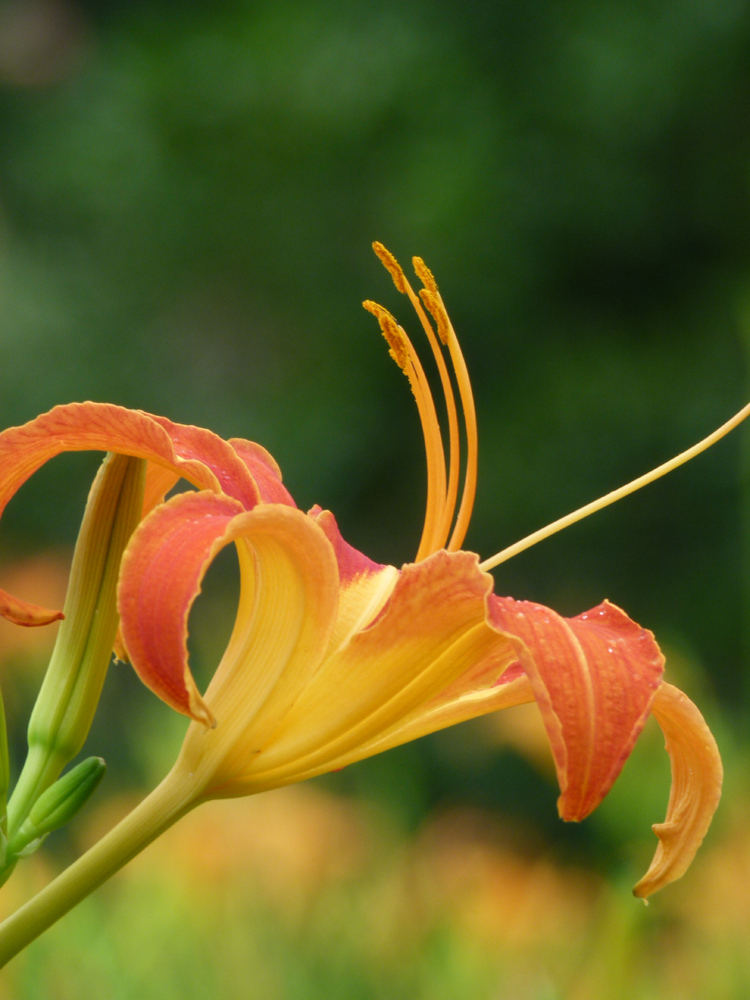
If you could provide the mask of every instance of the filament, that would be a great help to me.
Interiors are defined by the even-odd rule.
[[[638,490],[689,461],[721,439],[750,415],[750,404],[746,404],[739,412],[713,432],[699,442],[670,460],[619,488],[538,530],[496,554],[480,564],[480,568],[485,571],[492,569],[528,548],[576,522]]]

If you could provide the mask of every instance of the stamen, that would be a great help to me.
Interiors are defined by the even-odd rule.
[[[377,318],[384,336],[390,348],[390,355],[405,374],[409,375],[409,353],[405,341],[404,331],[399,327],[397,322],[389,311],[377,303],[368,300],[363,303],[363,307]]]
[[[415,257],[413,261],[416,272],[425,285],[419,294],[435,321],[440,339],[449,350],[461,400],[467,441],[467,459],[463,492],[459,511],[453,531],[446,547],[450,551],[459,551],[468,530],[476,492],[478,453],[478,439],[475,407],[468,372],[458,340],[432,273],[420,258]]]
[[[505,549],[480,564],[480,568],[485,571],[492,569],[528,548],[578,521],[636,491],[684,464],[713,445],[737,426],[750,415],[750,403],[712,433],[690,448],[644,475],[565,516],[555,521]]]
[[[405,294],[406,292],[406,279],[402,269],[393,255],[380,243],[376,241],[372,245],[375,252],[381,262],[390,274],[398,291]]]
[[[425,263],[422,258],[415,256],[412,261],[415,272],[426,289],[434,295],[439,295],[437,284],[432,273]]]
[[[439,548],[440,544],[435,546],[434,541],[442,520],[446,491],[445,457],[438,419],[428,381],[417,355],[406,332],[397,323],[394,317],[383,307],[369,300],[362,305],[377,318],[385,338],[389,344],[391,355],[408,378],[417,406],[425,442],[428,487],[424,528],[417,555],[417,561]]]
[[[444,397],[448,422],[449,452],[448,488],[445,500],[443,515],[431,549],[424,553],[424,557],[446,546],[454,516],[457,499],[460,468],[460,444],[458,422],[458,415],[453,388],[445,359],[438,340],[422,306],[420,299],[415,293],[408,281],[405,278],[405,292],[413,305],[427,337],[437,366]]]
[[[428,288],[423,288],[420,292],[420,297],[435,321],[439,338],[442,344],[447,346],[449,338],[449,323],[447,314],[438,295],[432,292]]]
[[[426,333],[438,370],[444,395],[447,415],[450,459],[445,491],[446,472],[442,439],[438,422],[430,430],[438,435],[442,466],[442,499],[438,507],[432,506],[429,500],[425,527],[417,556],[417,562],[443,547],[453,550],[459,549],[466,534],[475,497],[477,464],[477,438],[475,410],[466,366],[434,277],[421,258],[413,257],[415,271],[425,287],[416,295],[395,258],[381,243],[373,243],[373,249],[391,275],[398,290],[408,296]],[[462,405],[467,443],[467,459],[463,492],[459,512],[451,535],[457,501],[460,470],[460,443],[457,408],[451,379],[440,344],[448,347]],[[433,473],[439,471],[428,463],[428,498],[441,492],[433,480]],[[437,325],[437,337],[423,307],[423,302]],[[380,312],[367,306],[379,319],[389,342]],[[416,356],[410,351],[410,362],[416,364]],[[423,388],[429,395],[429,388],[425,382]],[[423,427],[427,436],[428,430],[423,418]]]
[[[462,499],[452,534],[447,546],[448,551],[456,551],[461,548],[470,523],[476,493],[478,458],[478,438],[476,413],[468,370],[457,337],[449,319],[448,345],[459,390],[464,418],[467,447],[467,458]]]

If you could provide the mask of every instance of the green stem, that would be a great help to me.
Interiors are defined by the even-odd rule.
[[[160,785],[114,828],[46,887],[0,925],[0,968],[14,956],[120,869],[196,804],[194,778],[175,767]]]

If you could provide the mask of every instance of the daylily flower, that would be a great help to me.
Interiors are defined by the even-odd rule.
[[[559,812],[565,820],[581,820],[596,807],[612,786],[650,713],[664,730],[674,778],[665,823],[653,827],[660,841],[653,864],[634,891],[643,898],[684,873],[705,834],[719,800],[722,771],[717,747],[700,713],[688,698],[663,680],[663,657],[652,635],[609,602],[569,619],[537,604],[494,595],[490,569],[524,547],[657,477],[712,443],[746,415],[746,411],[679,458],[484,562],[461,548],[469,522],[476,484],[477,434],[470,384],[456,336],[431,273],[418,258],[414,266],[424,286],[418,298],[392,256],[376,243],[376,252],[416,309],[437,362],[448,415],[448,461],[430,388],[410,339],[386,309],[368,302],[413,390],[425,435],[428,481],[425,525],[415,561],[400,568],[377,564],[344,541],[332,514],[317,507],[305,514],[296,507],[271,456],[258,445],[107,404],[87,403],[64,406],[0,435],[0,509],[39,465],[61,451],[101,449],[148,459],[144,515],[123,556],[119,587],[122,649],[145,684],[174,709],[192,719],[176,766],[151,798],[155,804],[127,822],[119,865],[190,808],[206,799],[249,794],[318,775],[469,718],[533,700],[538,705],[548,735],[560,785]],[[237,547],[241,579],[237,618],[226,651],[204,695],[200,693],[189,669],[186,640],[189,613],[211,559],[230,542]],[[39,624],[55,616],[0,591],[0,614],[20,624]],[[104,863],[85,881],[85,856],[76,864],[79,895],[103,881]],[[467,451],[460,504],[459,412],[453,384],[460,400]],[[181,477],[198,489],[163,499]]]

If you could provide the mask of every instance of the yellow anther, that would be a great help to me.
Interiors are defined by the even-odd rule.
[[[376,241],[373,244],[373,249],[383,265],[387,269],[391,276],[397,289],[403,294],[407,294],[407,284],[405,276],[401,267],[393,255],[380,243]]]
[[[414,256],[412,261],[415,272],[422,283],[429,291],[436,295],[438,294],[438,289],[437,284],[432,273],[425,263],[422,258]]]
[[[363,304],[364,308],[377,318],[383,334],[390,348],[390,354],[401,369],[408,374],[409,354],[405,333],[389,311],[377,303],[367,299]]]
[[[420,290],[420,297],[436,323],[438,336],[443,345],[448,345],[450,337],[450,322],[440,296],[426,287]]]

